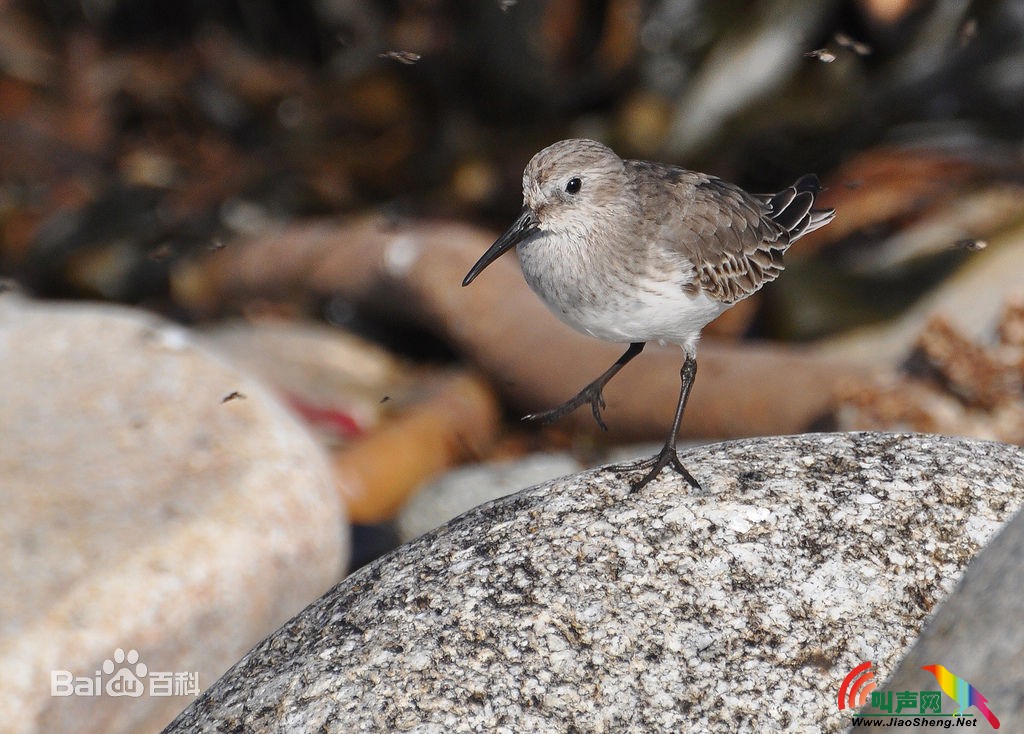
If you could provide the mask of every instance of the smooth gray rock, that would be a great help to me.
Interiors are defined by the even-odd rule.
[[[582,466],[569,453],[538,453],[514,460],[471,465],[457,468],[431,482],[415,495],[395,520],[401,542],[407,542],[476,506],[533,485],[580,471]]]
[[[17,734],[63,732],[121,734],[158,730],[195,697],[187,689],[207,687],[254,644],[340,579],[348,553],[346,520],[323,449],[259,382],[195,343],[192,332],[138,309],[98,304],[37,302],[6,292],[0,302],[0,733]],[[108,686],[123,673],[136,678],[138,695],[114,695]],[[173,673],[188,685],[155,687]],[[88,685],[71,688],[72,677]]]
[[[1024,451],[1007,445],[929,436],[882,434],[836,434],[752,439],[706,446],[685,452],[684,461],[705,487],[698,493],[668,473],[638,493],[630,493],[627,478],[601,469],[550,482],[476,508],[352,575],[254,649],[165,731],[463,732],[839,731],[850,719],[836,707],[837,690],[845,673],[865,658],[890,668],[910,645],[931,609],[949,593],[968,561],[1023,501]]]
[[[1002,730],[1010,732],[1024,731],[1024,573],[1024,516],[1018,515],[993,540],[965,571],[962,581],[948,599],[942,603],[918,640],[887,683],[879,686],[880,690],[904,691],[935,690],[935,681],[931,674],[920,669],[924,665],[940,664],[978,689],[988,700],[987,706],[1000,720]],[[934,727],[901,727],[901,732],[935,731]],[[978,716],[978,711],[969,708],[965,713]],[[979,730],[987,728],[987,722],[980,721]]]

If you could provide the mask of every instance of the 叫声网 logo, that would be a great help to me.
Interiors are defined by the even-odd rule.
[[[871,662],[867,661],[861,663],[849,672],[841,684],[838,695],[838,707],[841,711],[847,708],[860,708],[865,702],[869,693],[875,690],[874,673],[870,671]]]
[[[891,726],[926,723],[930,720],[947,718],[946,729],[955,720],[958,724],[976,725],[977,721],[974,715],[965,713],[966,708],[974,707],[994,729],[1000,728],[1000,721],[988,707],[986,697],[967,681],[955,675],[941,665],[925,665],[922,669],[933,674],[940,690],[877,691],[870,661],[865,661],[853,668],[844,678],[839,688],[837,702],[840,711],[849,708],[863,710],[853,714],[853,727],[880,724]],[[952,713],[942,713],[942,696],[943,692],[957,704]],[[862,709],[870,697],[870,705]],[[879,722],[880,718],[887,718],[888,722]]]

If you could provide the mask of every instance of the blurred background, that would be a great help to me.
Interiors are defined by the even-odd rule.
[[[591,137],[611,145],[620,155],[669,162],[719,175],[754,191],[776,191],[808,171],[820,175],[837,219],[790,250],[784,275],[704,330],[697,381],[682,433],[693,440],[818,430],[917,430],[1024,443],[1024,8],[1018,0],[606,0],[602,1],[284,0],[0,0],[0,300],[70,301],[81,311],[114,304],[167,319],[270,389],[326,450],[340,519],[355,541],[326,573],[360,565],[489,497],[618,457],[641,454],[668,429],[678,389],[679,350],[652,346],[610,385],[603,434],[585,409],[550,428],[523,424],[518,417],[563,402],[612,363],[622,349],[575,334],[555,320],[527,289],[510,254],[463,290],[463,274],[521,208],[521,170],[537,150],[564,137]],[[5,356],[28,355],[24,372],[6,372],[4,390],[35,395],[34,411],[65,381],[32,366],[32,349],[62,324],[45,322],[22,341],[4,336]],[[9,398],[0,405],[9,468],[62,462],[66,454],[17,451],[17,436],[40,430],[37,413],[16,413]],[[101,390],[119,390],[119,369],[137,359],[157,383],[164,364],[140,348],[80,362],[64,377],[99,369]],[[213,401],[221,413],[256,409],[248,391],[222,388]],[[62,393],[49,420],[91,423],[90,412]],[[190,405],[198,395],[193,383],[161,395],[162,405]],[[111,443],[108,435],[86,431],[76,450]],[[222,671],[253,638],[211,666]],[[148,406],[133,406],[132,425],[143,425]],[[129,470],[127,462],[106,465],[108,478]],[[26,322],[14,306],[3,328]],[[16,578],[47,577],[37,564]],[[103,342],[101,327],[82,340]]]
[[[335,451],[427,403],[450,432],[444,462],[411,462],[410,475],[369,481],[385,500],[365,518],[386,521],[426,479],[463,460],[515,456],[546,448],[567,449],[582,465],[604,458],[614,443],[659,436],[677,379],[669,357],[638,376],[629,391],[654,392],[631,412],[611,390],[607,436],[595,431],[586,414],[546,431],[516,423],[517,415],[569,397],[616,352],[569,335],[556,323],[505,322],[492,312],[536,308],[519,280],[481,280],[460,294],[458,274],[518,212],[522,169],[533,153],[561,137],[596,137],[627,157],[651,158],[713,173],[755,191],[775,191],[809,170],[821,175],[837,221],[790,251],[785,276],[707,329],[710,352],[683,430],[690,436],[716,437],[828,427],[936,430],[1021,441],[1019,373],[1009,319],[1020,307],[1024,170],[1024,11],[1020,3],[905,0],[760,1],[620,0],[593,2],[299,1],[150,2],[0,1],[0,272],[35,297],[129,303],[199,328],[231,323],[225,343],[285,394]],[[242,333],[240,325],[328,325],[394,368],[393,384],[355,385],[367,375],[324,377],[281,366],[312,347],[259,343],[268,329]],[[398,275],[380,255],[401,232],[427,238],[432,256],[449,249],[451,266],[419,259]],[[750,374],[716,377],[722,364],[749,364],[783,404],[814,397],[798,410],[752,402]],[[475,378],[466,386],[420,388],[453,368]],[[535,329],[528,353],[508,347],[509,329]],[[444,416],[452,389],[474,404],[461,417]],[[587,366],[561,378],[558,353]],[[370,461],[423,439],[414,432]],[[331,348],[332,333],[309,333],[309,343]],[[967,342],[983,356],[962,364]]]
[[[581,466],[607,457],[610,446],[635,439],[655,440],[675,394],[675,355],[649,359],[627,390],[642,393],[629,401],[610,389],[606,436],[582,413],[562,425],[541,429],[517,423],[520,413],[565,400],[618,350],[578,339],[540,313],[516,276],[483,278],[461,293],[458,277],[521,206],[520,172],[533,153],[553,141],[574,135],[604,140],[624,156],[662,160],[717,174],[754,191],[776,190],[809,170],[822,176],[826,189],[822,201],[838,210],[835,223],[804,240],[789,254],[785,276],[708,328],[695,408],[683,424],[693,438],[807,430],[811,428],[909,428],[1021,441],[1019,312],[1024,256],[1024,8],[1012,0],[608,0],[604,2],[119,2],[118,0],[0,2],[0,269],[10,286],[42,299],[106,300],[140,307],[203,330],[274,386],[345,464],[343,453],[379,428],[419,422],[436,435],[444,425],[443,449],[432,448],[404,469],[407,475],[360,479],[372,486],[375,506],[353,511],[370,525],[392,520],[399,507],[431,477],[463,461],[564,449]],[[337,338],[392,370],[373,383],[364,367],[326,377],[315,348],[332,349]],[[350,471],[368,471],[423,440],[415,426],[399,431]]]

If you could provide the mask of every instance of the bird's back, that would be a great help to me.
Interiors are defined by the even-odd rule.
[[[814,209],[815,199],[821,187],[816,176],[808,173],[783,191],[766,195],[750,194],[737,186],[715,177],[668,165],[643,161],[625,161],[644,213],[646,231],[643,236],[653,246],[675,251],[691,263],[697,275],[692,292],[701,291],[725,303],[733,303],[751,294],[780,274],[783,268],[782,254],[800,237],[825,225],[834,217],[834,209]]]

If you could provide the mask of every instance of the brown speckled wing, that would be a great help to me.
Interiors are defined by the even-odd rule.
[[[693,264],[699,281],[691,287],[726,303],[733,303],[748,296],[779,275],[783,269],[783,253],[799,237],[830,222],[835,210],[813,210],[813,204],[820,185],[813,175],[804,176],[792,186],[775,194],[754,196],[723,180],[676,167],[640,161],[628,161],[626,165],[634,170],[641,200],[648,213],[645,219],[652,227],[649,237],[671,246]],[[677,233],[671,242],[665,240],[669,232]]]

